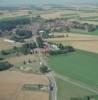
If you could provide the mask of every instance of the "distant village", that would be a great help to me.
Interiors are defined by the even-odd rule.
[[[14,35],[17,31],[18,29],[18,32],[22,30],[25,31],[29,32],[33,30],[33,32],[37,31],[37,33],[42,35],[45,38],[50,38],[55,37],[51,34],[48,33],[57,32],[70,32],[72,28],[73,29],[79,29],[84,30],[88,32],[90,32],[95,31],[98,27],[97,25],[90,24],[86,23],[81,23],[77,21],[70,21],[66,20],[63,18],[59,18],[47,20],[42,18],[41,16],[36,16],[38,17],[33,17],[32,20],[33,22],[31,26],[30,22],[31,24],[30,19],[31,18],[27,19],[29,18],[23,19],[19,19],[11,21],[10,20],[6,21],[1,21],[0,24],[0,35],[1,37],[5,35],[6,33],[6,35],[10,35],[14,33]]]

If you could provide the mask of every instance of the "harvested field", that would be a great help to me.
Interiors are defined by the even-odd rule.
[[[42,17],[48,19],[63,18],[61,17],[66,16],[68,16],[69,14],[69,16],[73,14],[76,14],[76,11],[68,10],[64,10],[60,11],[54,11],[56,12],[51,11],[50,13],[45,13],[41,14]]]
[[[41,92],[27,91],[23,91],[22,88],[24,84],[39,84],[48,85],[49,83],[47,77],[46,77],[42,75],[27,74],[19,72],[13,71],[3,71],[5,72],[0,72],[0,100],[28,100],[26,99],[33,100],[48,100],[49,96],[48,92]]]
[[[5,59],[8,61],[13,64],[17,64],[22,62],[24,61],[33,60],[31,61],[36,60],[38,61],[38,56],[36,55],[19,55],[21,56],[12,57]]]
[[[44,92],[21,92],[18,98],[16,99],[19,100],[48,100],[49,94]]]
[[[12,18],[22,16],[27,16],[29,11],[30,10],[19,10],[15,11],[10,11],[12,12],[8,11],[4,11],[2,15],[1,14],[0,19],[6,18],[10,18],[11,17]]]
[[[65,45],[71,45],[75,48],[88,51],[91,52],[98,53],[98,36],[93,35],[95,36],[91,35],[83,35],[79,34],[67,33],[62,33],[65,34],[66,37],[66,34],[69,34],[69,37],[61,38],[48,39],[47,41],[54,42],[63,43]],[[58,33],[53,33],[56,34]]]
[[[4,38],[0,38],[0,51],[3,50],[7,50],[14,47],[14,46],[18,46],[18,47],[22,45],[19,43],[11,43],[4,41],[5,39]]]
[[[61,16],[65,13],[63,12],[56,12],[54,13],[55,12],[48,14],[41,14],[42,17],[46,19],[50,19],[61,18]]]
[[[79,13],[81,17],[89,17],[98,16],[98,14],[96,13]]]

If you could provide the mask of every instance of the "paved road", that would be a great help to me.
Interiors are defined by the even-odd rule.
[[[50,71],[47,75],[49,79],[50,83],[50,100],[57,100],[57,87],[56,82],[54,76],[55,75],[51,72]]]

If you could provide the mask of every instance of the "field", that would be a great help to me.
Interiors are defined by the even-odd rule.
[[[59,100],[61,100],[61,98],[66,98],[68,99],[66,100],[70,100],[68,98],[72,97],[84,96],[89,95],[98,94],[98,84],[97,85],[98,81],[97,78],[98,74],[97,69],[98,71],[98,55],[96,54],[83,51],[78,50],[75,52],[63,55],[51,56],[49,58],[49,64],[53,70],[57,73],[58,73],[63,76],[63,78],[66,80],[60,79],[59,80],[57,75],[58,92],[58,96]],[[97,93],[95,93],[94,89],[95,91],[96,89]]]
[[[22,10],[10,11],[6,10],[4,11],[0,11],[1,14],[2,12],[2,15],[0,15],[0,20],[6,18],[12,18],[22,16],[27,16],[29,13],[28,14],[29,10]]]
[[[64,34],[65,36],[64,38],[52,38],[54,39],[50,38],[52,39],[47,39],[47,41],[55,43],[63,43],[65,45],[70,45],[74,47],[75,48],[88,51],[91,52],[98,53],[98,44],[97,46],[98,42],[98,36],[96,35],[83,35],[79,33],[75,34],[75,33],[52,33],[55,34]],[[69,37],[67,37],[66,38],[66,34],[69,34]]]
[[[47,77],[46,77],[42,75],[39,75],[29,74],[13,71],[3,71],[5,72],[0,72],[0,100],[28,100],[26,99],[33,100],[49,100],[49,94],[48,92],[38,91],[28,91],[22,90],[24,84],[39,84],[48,85],[49,83]]]
[[[98,78],[97,80],[98,72],[98,44],[98,30],[97,30],[93,32],[88,32],[83,30],[77,29],[71,29],[69,33],[52,33],[55,34],[64,34],[65,38],[55,38],[47,39],[47,41],[55,43],[62,43],[65,45],[70,45],[77,49],[79,49],[72,53],[64,54],[66,55],[49,56],[49,66],[50,64],[52,70],[55,72],[55,76],[57,83],[58,88],[58,92],[57,97],[58,95],[58,100],[70,100],[70,97],[80,97],[90,95],[94,95],[98,94]],[[49,82],[46,76],[41,75],[37,75],[28,73],[23,73],[18,70],[18,71],[15,69],[13,69],[9,71],[0,72],[0,100],[49,100],[49,94],[48,92],[38,91],[28,91],[22,90],[24,84],[38,84],[49,85]],[[55,11],[57,10],[36,11],[38,10],[33,11],[33,16],[35,16],[39,15],[44,18],[47,19],[64,18],[70,20],[74,20],[78,21],[82,23],[88,23],[98,25],[98,12],[97,14],[95,10],[82,10],[78,11],[74,9],[75,10],[71,10],[65,9],[66,10],[61,10]],[[34,72],[37,72],[39,68],[38,57],[37,55],[21,55],[19,56],[6,58],[5,60],[13,64],[18,68],[21,67],[33,69]],[[3,12],[0,16],[0,20],[5,20],[18,18],[29,17],[29,10],[17,10],[14,12],[13,10],[12,12],[8,11]],[[6,42],[4,38],[0,38],[0,51],[2,50],[6,50],[14,47],[15,46],[20,46],[23,44],[17,43],[10,43]],[[33,61],[31,62],[33,63],[29,64],[28,63],[29,60]],[[69,37],[66,37],[66,34],[69,34]],[[27,64],[25,64],[24,66],[24,62],[25,60]],[[61,78],[58,76],[62,74]],[[83,17],[80,20],[79,17]],[[81,51],[81,50],[85,50],[86,51]]]
[[[90,32],[85,31],[87,30],[77,29],[71,29],[70,32],[75,33],[86,35],[98,35],[98,30],[97,30]]]
[[[76,86],[65,81],[61,80],[57,78],[56,79],[56,80],[58,88],[58,100],[70,100],[71,97],[78,97],[78,98],[86,96],[95,95],[93,92],[89,92],[89,91],[82,88]]]
[[[63,55],[57,56],[50,56],[49,61],[50,64],[55,71],[64,75],[66,75],[74,79],[79,80],[92,85],[98,86],[97,81],[98,72],[97,74],[98,66],[97,68],[98,64],[98,55],[96,54],[83,51],[78,51],[78,50],[75,52]]]
[[[11,69],[13,70],[19,70],[30,73],[35,73],[36,74],[40,73],[40,67],[38,55],[34,54],[31,55],[31,54],[27,55],[21,55],[19,56],[6,58],[5,61],[7,61],[14,65],[16,67]],[[31,61],[30,63],[28,62]],[[25,61],[25,65],[24,63]]]
[[[4,38],[0,38],[0,51],[3,50],[7,50],[13,48],[15,46],[19,47],[23,44],[19,43],[10,43],[4,40],[7,40]]]

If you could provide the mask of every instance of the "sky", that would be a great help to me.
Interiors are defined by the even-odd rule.
[[[98,3],[98,0],[0,0],[0,6],[13,6],[17,5],[15,6],[22,5],[30,5],[28,4],[34,5],[47,4],[53,4],[51,3],[56,4],[63,4],[67,2],[71,2],[76,3],[74,2],[78,3],[76,2],[89,3]]]

